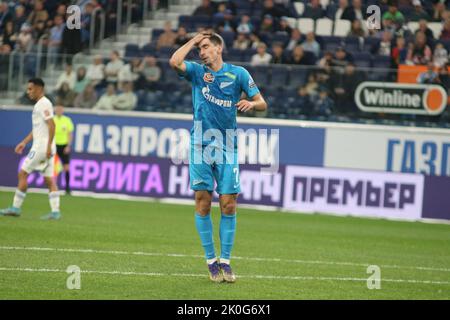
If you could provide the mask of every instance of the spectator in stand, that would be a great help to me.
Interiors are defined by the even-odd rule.
[[[288,62],[284,54],[283,44],[279,42],[274,42],[272,45],[272,57],[270,63],[273,64],[284,64]]]
[[[437,43],[434,50],[433,59],[435,67],[440,68],[447,65],[449,61],[449,55],[442,43]]]
[[[406,60],[408,51],[406,44],[405,38],[401,37],[397,37],[396,40],[396,46],[392,49],[391,58],[392,56],[393,66],[394,68],[398,68],[399,64],[404,64]]]
[[[307,83],[304,86],[307,93],[311,98],[315,98],[317,96],[319,87],[315,73],[310,73],[308,77]]]
[[[71,64],[66,64],[65,69],[65,70],[58,78],[55,88],[56,90],[60,89],[63,83],[67,83],[68,84],[70,89],[73,90],[75,85],[76,80],[76,76],[75,72],[74,72]]]
[[[286,50],[292,51],[296,46],[301,44],[303,41],[304,40],[302,35],[299,29],[295,28],[292,31],[290,39],[286,47]]]
[[[309,57],[308,57],[303,48],[301,45],[297,45],[292,51],[291,56],[289,60],[289,64],[298,65],[310,65],[314,64],[314,61]]]
[[[373,45],[371,52],[376,55],[387,56],[391,56],[392,42],[392,36],[390,32],[386,31],[385,30],[382,34],[382,40],[379,42]]]
[[[267,34],[271,34],[275,32],[275,26],[273,17],[271,15],[267,14],[268,15],[265,15],[262,21],[258,31],[260,35],[265,33]]]
[[[106,91],[100,98],[94,106],[93,109],[96,110],[107,110],[109,111],[114,110],[114,105],[115,107],[117,96],[116,94],[115,85],[111,83],[107,85]]]
[[[333,90],[334,100],[338,109],[340,113],[348,115],[349,113],[353,113],[357,111],[356,105],[354,104],[354,100],[355,92],[357,87],[363,80],[359,72],[357,72],[355,67],[352,63],[348,63],[345,67],[345,70],[343,74],[339,74],[335,73],[330,79]]]
[[[36,0],[34,4],[34,9],[28,16],[27,22],[34,28],[35,28],[38,22],[42,21],[46,22],[49,18],[48,12],[44,9],[44,4],[42,0]]]
[[[296,114],[300,113],[306,115],[311,115],[311,114],[313,110],[313,105],[307,91],[306,86],[301,86],[297,89],[297,93],[291,104],[291,108],[295,108],[297,112],[293,112],[291,113]]]
[[[280,19],[280,21],[278,27],[276,28],[276,32],[279,33],[284,33],[289,36],[291,36],[292,30],[292,29],[289,24],[288,19],[288,17],[284,16]]]
[[[208,16],[212,17],[214,13],[214,8],[212,5],[210,0],[202,0],[202,1],[201,5],[196,8],[192,15],[195,16]]]
[[[233,43],[233,47],[234,49],[245,50],[249,48],[251,44],[250,40],[248,39],[247,34],[243,33],[238,33],[237,37],[236,38]]]
[[[4,2],[0,2],[0,32],[2,33],[8,21],[12,20],[12,17],[9,11],[8,4],[5,0]]]
[[[243,15],[241,18],[240,22],[236,30],[237,30],[238,33],[243,33],[248,35],[250,34],[254,31],[254,27],[249,16],[247,15]]]
[[[430,18],[429,14],[424,10],[421,4],[420,0],[413,0],[412,3],[414,7],[414,11],[410,14],[409,19],[411,21],[418,21],[423,19],[428,21]]]
[[[419,21],[419,26],[415,33],[416,34],[419,32],[423,32],[425,35],[427,40],[427,44],[431,49],[434,45],[434,35],[431,29],[428,27],[427,22],[427,21],[422,19],[422,20]]]
[[[64,28],[64,20],[63,16],[56,16],[55,18],[54,25],[50,30],[48,48],[48,53],[50,56],[50,62],[52,65],[54,64],[59,60],[57,55],[59,54],[62,41],[62,37]]]
[[[178,47],[182,46],[190,40],[188,39],[190,39],[188,35],[185,27],[181,26],[178,28],[177,35],[175,41],[175,45]]]
[[[422,84],[433,84],[437,83],[438,77],[438,73],[434,71],[435,66],[434,65],[432,62],[429,62],[427,66],[427,71],[420,73],[417,78],[417,83]]]
[[[76,80],[73,88],[74,92],[78,94],[84,91],[85,88],[90,82],[86,75],[86,68],[83,66],[82,66],[77,69],[76,78]]]
[[[22,25],[21,30],[17,38],[16,44],[16,48],[23,52],[29,52],[33,46],[34,40],[32,36],[32,30],[31,26],[27,23],[26,23]]]
[[[16,5],[14,17],[13,19],[14,27],[16,33],[20,32],[20,29],[23,24],[27,21],[27,15],[26,17],[25,7],[22,5],[18,5],[17,7]]]
[[[217,31],[219,34],[225,32],[235,32],[235,31],[237,27],[234,21],[234,18],[230,9],[226,9],[224,13],[224,17],[223,18],[216,26]]]
[[[144,58],[142,73],[145,79],[145,85],[147,89],[154,89],[156,86],[161,77],[161,68],[157,65],[157,61],[155,57],[151,56],[148,56]]]
[[[315,99],[314,108],[315,112],[313,113],[320,116],[330,116],[332,113],[333,108],[334,110],[334,103],[332,99],[328,96],[328,91],[326,88],[322,87],[319,90],[319,95],[317,99]]]
[[[352,22],[351,27],[351,28],[348,34],[348,36],[353,37],[364,37],[366,36],[366,32],[364,28],[363,27],[361,20],[356,19]]]
[[[318,58],[320,54],[320,47],[319,43],[315,40],[315,36],[313,32],[309,32],[306,36],[306,39],[301,45],[304,51],[310,52],[313,53],[316,58]]]
[[[133,110],[136,106],[137,102],[137,98],[136,94],[132,91],[132,84],[128,82],[129,83],[125,82],[123,85],[123,92],[118,95],[116,101],[115,108],[118,110]]]
[[[269,65],[272,58],[270,54],[266,52],[267,48],[266,44],[262,43],[260,43],[257,48],[257,53],[254,54],[251,58],[251,64],[252,66],[256,66]]]
[[[250,34],[251,47],[253,49],[257,49],[260,44],[263,43],[255,33],[251,33],[253,34]]]
[[[450,40],[450,18],[447,18],[445,21],[443,28],[441,32],[441,34],[439,38],[441,40]]]
[[[335,14],[335,15],[334,19],[337,20],[341,19],[345,20],[349,20],[351,21],[355,20],[355,13],[352,7],[350,6],[349,5],[348,0],[339,0],[338,4],[338,8]]]
[[[177,38],[177,34],[176,33],[172,31],[172,25],[170,21],[166,21],[164,25],[164,32],[158,37],[157,44],[156,46],[158,50],[163,47],[174,47],[176,38]]]
[[[432,52],[430,48],[426,43],[426,35],[422,32],[416,33],[415,41],[411,48],[409,49],[407,57],[407,61],[413,64],[418,65],[426,65],[432,58]]]
[[[447,9],[446,10],[446,5],[444,1],[440,0],[434,0],[433,7],[433,12],[432,17],[431,17],[434,22],[440,22],[444,20],[445,13]]]
[[[398,10],[397,6],[393,5],[389,5],[389,7],[388,11],[384,13],[382,17],[382,21],[389,20],[387,21],[392,21],[395,26],[396,29],[398,29],[404,24],[405,20],[405,19],[402,13]]]
[[[14,29],[13,21],[11,21],[11,20],[7,22],[4,29],[3,34],[0,40],[0,43],[9,45],[13,50],[18,36]]]
[[[59,88],[57,89],[55,93],[56,97],[56,104],[59,105],[63,105],[66,107],[70,107],[70,108],[74,107],[74,101],[77,95],[70,87],[68,83],[67,82],[63,82]]]
[[[366,14],[366,9],[364,8],[361,0],[353,0],[352,3],[352,7],[354,14],[355,20],[365,20]]]
[[[95,86],[99,85],[104,79],[104,73],[105,65],[103,64],[103,60],[102,56],[98,55],[97,54],[94,58],[93,63],[88,66],[86,77],[87,77],[92,85]]]
[[[142,62],[139,58],[135,57],[131,59],[130,63],[123,65],[121,69],[119,70],[118,75],[118,81],[119,85],[118,86],[119,90],[122,90],[124,82],[129,82],[133,83],[136,89],[140,89],[139,83],[140,75],[141,77],[142,66]]]
[[[1,45],[0,46],[0,91],[6,91],[8,88],[8,81],[9,63],[11,48],[8,44],[3,44]]]
[[[85,88],[84,91],[78,94],[74,102],[74,107],[77,108],[88,109],[92,109],[95,104],[97,101],[97,95],[92,85],[88,84]]]
[[[113,51],[110,56],[110,60],[107,64],[105,68],[105,77],[107,82],[110,83],[117,83],[118,79],[118,74],[121,68],[123,67],[124,63],[121,59],[119,55],[118,51]]]
[[[450,77],[449,73],[448,68],[450,68],[450,65],[443,65],[445,66],[441,66],[438,70],[438,77],[435,82],[442,86],[447,93],[448,97],[450,97]]]
[[[283,16],[287,16],[288,14],[287,9],[283,6],[285,5],[281,4],[275,5],[274,1],[272,0],[264,0],[263,4],[263,8],[261,17],[263,17],[266,15],[270,15],[273,17],[279,18]]]
[[[311,18],[315,20],[318,19],[322,18],[326,15],[320,3],[320,0],[310,0],[310,3],[306,5],[304,12],[302,17],[307,18]]]
[[[333,53],[329,51],[328,51],[324,53],[323,57],[319,60],[318,65],[319,67],[323,69],[330,68],[332,64],[333,58]]]
[[[351,55],[348,54],[343,47],[338,47],[336,51],[335,55],[331,62],[332,72],[340,73],[340,74],[344,73],[345,69],[345,68],[349,63],[353,63],[353,59],[352,59]]]

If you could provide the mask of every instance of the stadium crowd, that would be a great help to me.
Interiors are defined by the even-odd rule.
[[[413,65],[426,65],[429,69],[417,77],[417,83],[437,83],[449,91],[450,83],[448,71],[450,44],[450,0],[403,0],[393,1],[335,0],[325,1],[245,0],[219,1],[203,0],[192,14],[179,17],[178,28],[174,29],[171,22],[167,21],[163,29],[153,29],[150,43],[142,46],[127,44],[123,58],[115,51],[108,57],[95,56],[91,64],[73,70],[69,60],[54,89],[54,98],[68,107],[106,109],[190,112],[190,95],[188,86],[181,82],[178,88],[172,87],[176,77],[166,61],[176,49],[185,43],[197,32],[209,29],[220,33],[225,41],[224,60],[246,65],[270,103],[269,116],[285,118],[332,118],[338,116],[363,116],[354,103],[354,93],[358,84],[363,80],[396,81],[397,74],[395,70],[400,64]],[[34,1],[20,0],[14,8],[3,2],[0,6],[1,55],[14,50],[30,50],[31,44],[44,34],[48,34],[46,45],[49,53],[73,53],[89,40],[88,28],[90,13],[96,6],[102,6],[113,20],[115,11],[114,1],[79,0],[83,10],[81,44],[64,40],[68,31],[64,26],[65,9],[69,1],[38,0]],[[345,35],[318,33],[318,21],[328,17],[337,26],[336,21],[347,20],[351,26]],[[380,28],[368,29],[366,8],[374,3],[381,7],[382,16]],[[305,32],[302,23],[304,18],[312,19],[317,27]],[[429,28],[432,23],[440,23],[440,31]],[[448,110],[439,120],[448,122]],[[188,58],[198,59],[194,51]],[[411,28],[411,21],[416,23],[415,29]]]

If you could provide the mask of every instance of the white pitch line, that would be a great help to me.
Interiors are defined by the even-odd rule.
[[[289,280],[312,281],[342,281],[367,282],[367,278],[339,277],[324,277],[302,276],[285,276],[263,275],[240,275],[236,278],[243,279],[254,279],[277,280]],[[80,270],[81,273],[90,274],[100,274],[128,276],[138,276],[161,277],[196,277],[207,278],[206,274],[173,273],[155,273],[145,272],[123,271],[95,270]],[[449,285],[450,285],[450,282],[444,281],[423,280],[407,279],[383,279],[382,277],[381,282],[405,283],[418,284]],[[0,271],[21,272],[37,272],[60,273],[66,273],[66,271],[59,269],[37,268],[16,268],[0,267]]]
[[[150,256],[178,257],[191,258],[204,258],[204,255],[195,255],[171,253],[157,253],[137,251],[135,252],[111,250],[82,249],[60,248],[36,247],[22,247],[0,246],[0,250],[6,250],[45,251],[79,253],[83,253],[127,255]],[[232,259],[241,260],[267,262],[281,262],[288,263],[311,264],[336,265],[366,267],[374,263],[339,262],[333,261],[307,260],[289,259],[273,258],[251,257],[241,257],[237,256]],[[430,271],[450,272],[449,268],[426,267],[422,266],[411,266],[389,265],[378,265],[381,267],[395,269],[410,269]]]

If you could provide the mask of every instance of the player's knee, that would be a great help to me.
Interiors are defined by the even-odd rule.
[[[235,214],[236,210],[236,201],[233,199],[232,199],[225,201],[222,205],[222,213],[228,215]]]
[[[196,207],[196,211],[201,215],[207,215],[209,212],[210,214],[211,206],[211,197],[209,194],[201,193],[197,193],[195,197]]]

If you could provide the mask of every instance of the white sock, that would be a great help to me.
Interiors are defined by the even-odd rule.
[[[52,213],[53,212],[59,212],[60,210],[60,198],[59,193],[58,191],[54,191],[49,193],[49,200]]]
[[[13,207],[20,209],[27,194],[17,189],[14,196],[13,203]]]
[[[230,264],[230,260],[228,259],[220,258],[220,263],[224,263],[229,265]]]
[[[213,263],[217,261],[217,258],[213,258],[211,259],[207,259],[207,263],[208,265]]]

